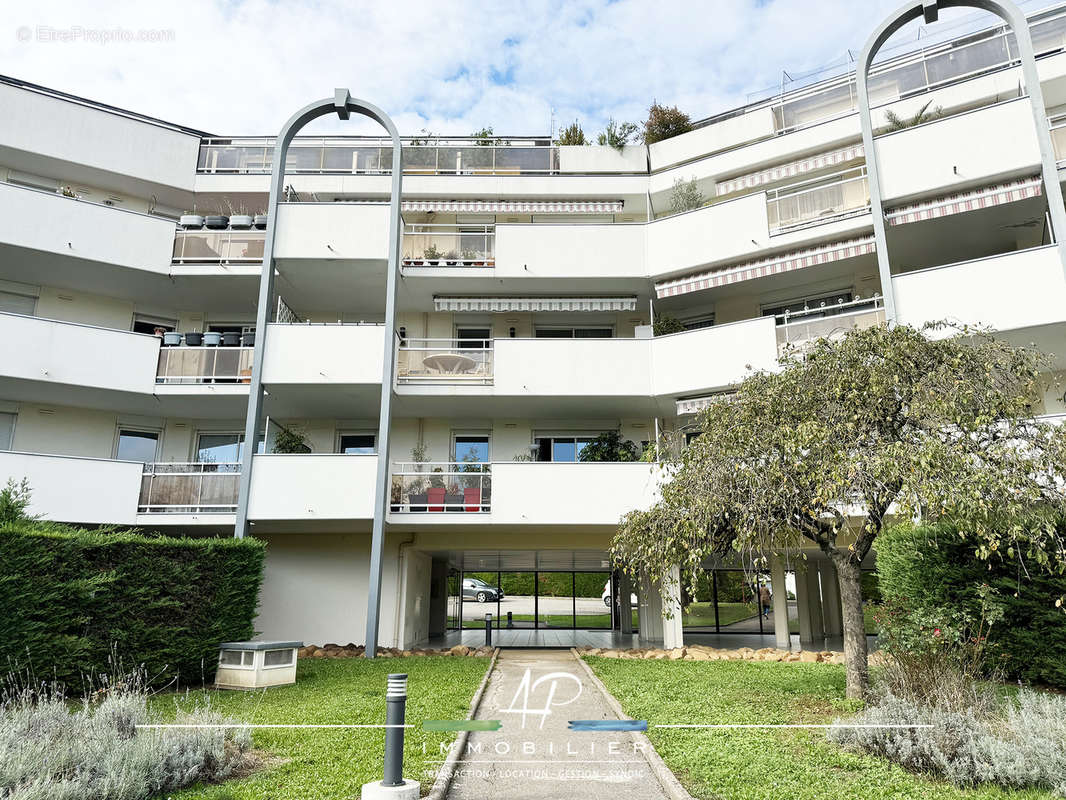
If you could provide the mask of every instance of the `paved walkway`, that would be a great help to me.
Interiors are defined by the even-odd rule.
[[[579,797],[583,800],[662,800],[667,797],[643,754],[636,748],[630,732],[569,731],[568,720],[600,720],[617,718],[569,651],[502,650],[475,718],[501,720],[504,726],[497,732],[472,732],[448,794],[449,800],[534,800]]]

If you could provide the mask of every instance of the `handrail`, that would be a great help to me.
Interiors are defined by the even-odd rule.
[[[875,294],[868,298],[856,298],[850,301],[824,304],[813,308],[807,308],[794,312],[785,312],[781,314],[775,315],[775,320],[785,320],[778,326],[785,326],[793,324],[792,320],[798,317],[802,317],[825,313],[827,310],[852,309],[856,312],[860,312],[883,308],[884,303],[882,295]],[[836,316],[842,316],[849,312],[846,311]],[[798,323],[805,322],[801,318]]]
[[[138,503],[138,513],[232,513],[236,510],[238,483],[241,472],[241,464],[234,462],[149,462],[144,464]],[[205,498],[205,485],[209,491]]]

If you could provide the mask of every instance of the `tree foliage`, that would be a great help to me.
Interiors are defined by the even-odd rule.
[[[634,123],[628,122],[617,123],[614,119],[610,118],[604,131],[597,135],[597,143],[602,146],[610,146],[620,151],[633,139],[638,129]]]
[[[923,105],[915,114],[907,118],[902,118],[890,109],[885,111],[886,124],[884,128],[885,133],[902,130],[934,120],[944,116],[944,112],[941,106],[930,107],[932,99]]]
[[[600,434],[585,445],[580,452],[579,461],[584,462],[628,462],[637,461],[639,457],[637,446],[630,440],[623,440],[619,432],[612,430]]]
[[[580,123],[575,119],[573,123],[561,129],[558,137],[555,144],[562,146],[583,146],[589,144]]]
[[[1065,507],[1061,481],[1066,477],[1066,431],[1032,419],[1031,403],[1042,393],[1038,378],[1047,361],[1036,351],[1008,344],[984,330],[953,329],[941,323],[922,329],[884,325],[850,331],[837,341],[819,340],[799,352],[785,353],[779,372],[756,372],[744,380],[733,395],[714,402],[698,417],[702,432],[668,468],[660,502],[650,510],[626,515],[612,545],[616,558],[629,570],[643,569],[664,581],[672,564],[696,569],[707,557],[737,551],[757,562],[775,552],[814,544],[833,561],[839,577],[844,614],[845,646],[849,696],[861,696],[868,686],[859,567],[889,517],[957,520],[963,523],[979,558],[1010,550],[1034,568],[1045,568],[1064,548],[1051,516]]]
[[[649,109],[648,117],[644,123],[642,139],[645,144],[650,144],[682,134],[692,130],[692,124],[689,115],[679,110],[676,106],[670,107],[653,102]]]
[[[672,213],[676,214],[700,208],[705,199],[698,186],[698,180],[694,177],[687,181],[682,178],[678,178],[674,181],[670,200]]]

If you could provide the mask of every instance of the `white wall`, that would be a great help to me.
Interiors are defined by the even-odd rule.
[[[652,340],[653,376],[653,393],[658,396],[687,393],[724,388],[738,382],[752,370],[771,370],[777,367],[777,350],[775,324],[773,317],[759,317],[748,320],[659,337]]]
[[[952,186],[972,185],[1000,177],[1039,171],[1040,157],[1028,98],[1021,98],[878,137],[876,142],[882,185],[882,196],[885,201],[914,197],[927,193],[950,191]]]
[[[26,454],[15,452],[0,452],[0,484],[11,478],[17,481],[27,478],[32,491],[29,513],[42,515],[47,520],[69,523],[135,525],[142,470],[141,463]]]
[[[772,109],[764,108],[724,120],[669,139],[654,143],[649,146],[651,170],[658,170],[702,156],[772,136],[775,132],[775,124]]]
[[[645,257],[646,224],[631,223],[595,225],[577,224],[541,224],[519,225],[500,224],[496,226],[496,277],[625,278],[646,278],[648,274]]]
[[[115,329],[121,331],[127,331],[131,329],[134,306],[133,302],[104,296],[42,286],[38,298],[36,313],[39,317]]]
[[[900,275],[892,278],[899,322],[918,326],[930,321],[945,319],[971,324],[980,323],[1001,330],[1038,326],[1066,320],[1066,284],[1057,246],[1047,246],[948,266],[938,267]]]
[[[388,205],[351,203],[282,203],[278,212],[278,228],[274,254],[277,259],[356,260],[383,260],[388,258]]]
[[[22,403],[19,406],[12,449],[23,452],[77,456],[104,459],[113,457],[117,432],[117,417],[114,412],[90,410],[65,406]]]
[[[306,520],[371,519],[373,515],[377,455],[319,454],[261,454],[254,457],[249,508],[249,517],[258,520]]]
[[[650,352],[652,339],[497,339],[494,343],[494,392],[501,395],[530,395],[649,396],[652,392]]]
[[[264,364],[264,383],[282,383],[381,384],[383,370],[384,326],[375,325],[300,325],[270,324],[268,328]]]
[[[595,146],[559,146],[559,172],[585,174],[620,172],[645,173],[648,165],[645,145],[627,145],[620,151],[614,147],[594,145]]]

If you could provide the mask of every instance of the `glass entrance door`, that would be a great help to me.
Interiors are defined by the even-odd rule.
[[[461,598],[461,610],[458,615],[461,627],[468,629],[484,629],[486,612],[493,615],[492,626],[499,629],[577,629],[608,630],[612,628],[610,573],[561,571],[509,572],[478,571],[462,573],[457,580],[457,593]]]

